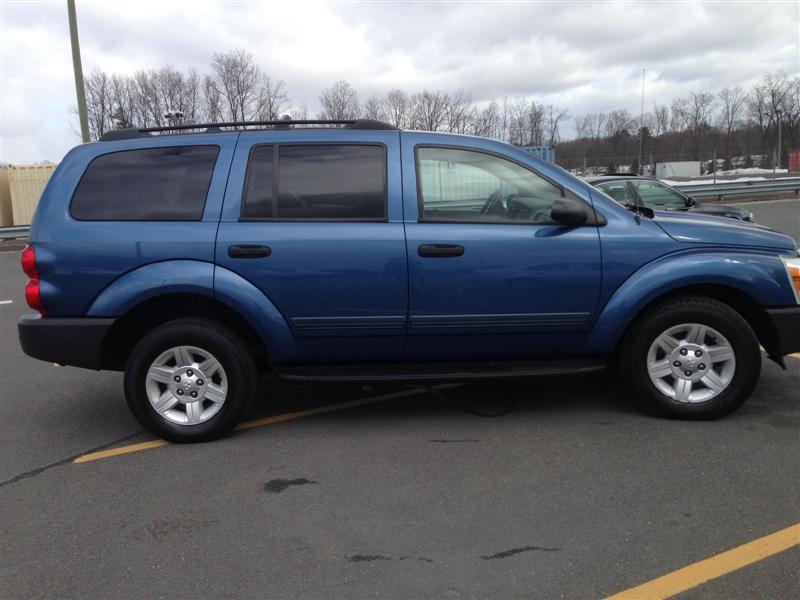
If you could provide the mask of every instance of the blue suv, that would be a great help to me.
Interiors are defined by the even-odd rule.
[[[65,365],[123,371],[126,400],[140,424],[156,435],[177,442],[208,440],[222,436],[238,422],[255,396],[260,373],[303,381],[436,380],[588,372],[616,364],[621,380],[638,400],[667,417],[709,419],[731,412],[747,398],[758,380],[761,363],[759,344],[781,365],[785,354],[800,351],[800,259],[794,239],[758,225],[704,215],[628,209],[569,173],[508,144],[475,137],[399,130],[375,121],[343,122],[291,121],[194,125],[163,130],[125,129],[108,132],[101,141],[77,146],[62,161],[44,191],[22,256],[28,304],[39,313],[22,316],[18,326],[22,349],[32,357]]]

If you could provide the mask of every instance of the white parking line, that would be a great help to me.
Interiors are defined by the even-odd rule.
[[[0,301],[0,305],[3,305],[10,304],[14,301],[9,299],[10,300],[4,300]]]

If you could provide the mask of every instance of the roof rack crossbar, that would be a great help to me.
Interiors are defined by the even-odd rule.
[[[218,132],[223,128],[243,128],[241,129],[270,127],[279,128],[300,125],[342,125],[346,128],[359,129],[398,129],[387,123],[366,119],[336,120],[325,120],[321,119],[303,120],[281,119],[279,120],[244,121],[204,123],[194,123],[154,127],[138,128],[126,128],[107,131],[101,136],[100,141],[108,141],[148,136],[152,133],[174,132],[198,130],[204,130],[208,132]]]

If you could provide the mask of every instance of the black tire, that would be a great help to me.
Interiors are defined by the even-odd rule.
[[[251,405],[258,385],[257,368],[251,351],[234,332],[217,322],[203,319],[185,318],[167,322],[148,333],[138,342],[128,358],[124,379],[126,400],[130,409],[142,427],[151,433],[168,441],[181,443],[202,442],[220,438],[230,431],[241,419]],[[147,372],[155,359],[166,350],[178,346],[193,346],[209,352],[219,361],[226,374],[228,389],[225,399],[219,411],[206,421],[191,425],[173,423],[157,412],[149,400],[146,391]]]
[[[619,360],[620,379],[625,382],[631,395],[650,409],[664,416],[680,419],[709,420],[721,417],[735,410],[749,397],[759,378],[761,367],[761,356],[757,337],[745,319],[728,305],[710,298],[699,296],[687,296],[666,301],[649,309],[636,320],[627,334],[622,344]],[[651,345],[657,337],[671,327],[688,323],[698,323],[715,329],[727,339],[733,349],[736,366],[735,372],[727,387],[710,399],[695,403],[679,402],[658,389],[651,379],[647,369],[647,356]]]

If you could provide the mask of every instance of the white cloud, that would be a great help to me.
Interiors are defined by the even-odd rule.
[[[477,102],[504,96],[532,96],[567,107],[572,115],[617,108],[638,112],[642,65],[647,67],[647,104],[665,102],[694,90],[716,91],[728,85],[749,85],[767,71],[800,72],[800,2],[705,3],[581,2],[514,4],[389,3],[332,4],[309,2],[112,1],[77,0],[78,17],[85,73],[96,67],[109,72],[130,72],[167,65],[206,70],[214,52],[242,48],[251,52],[269,75],[284,80],[291,98],[315,110],[319,92],[337,79],[347,79],[364,98],[392,87],[466,89]],[[2,2],[0,6],[2,133],[0,161],[58,160],[78,140],[72,107],[75,103],[66,9],[64,2]]]

